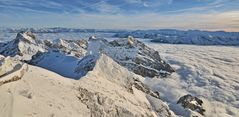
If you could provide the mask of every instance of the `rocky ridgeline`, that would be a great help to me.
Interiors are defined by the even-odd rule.
[[[5,44],[0,49],[0,54],[7,56],[20,56],[21,59],[25,61],[32,61],[33,64],[38,65],[38,62],[49,56],[46,56],[46,54],[49,55],[54,52],[55,53],[63,54],[67,56],[69,55],[73,56],[77,58],[81,58],[86,59],[90,57],[86,57],[92,55],[96,57],[98,54],[96,53],[103,53],[112,58],[121,65],[125,67],[129,70],[135,73],[145,77],[153,77],[166,76],[171,74],[175,70],[171,66],[161,59],[159,53],[153,49],[148,47],[143,43],[131,37],[124,39],[115,40],[110,42],[104,39],[91,38],[88,40],[68,40],[60,39],[52,41],[46,40],[39,40],[30,32],[21,32],[17,34],[16,39],[9,42]],[[76,68],[75,72],[79,72],[82,68]],[[81,64],[88,64],[86,63],[82,63],[78,62],[79,66]],[[39,57],[43,55],[44,57]],[[37,59],[41,58],[41,60]]]
[[[81,56],[85,55],[87,46],[87,41],[85,40],[70,40],[58,39],[53,41],[45,40],[44,42],[47,47],[56,51],[60,51],[64,53],[71,54],[77,57],[83,57]]]
[[[66,40],[60,39],[52,41],[46,40],[38,40],[34,34],[30,32],[21,32],[19,33],[18,33],[15,39],[9,42],[3,44],[2,42],[1,46],[2,45],[0,48],[0,54],[6,56],[12,56],[10,57],[16,56],[20,56],[22,60],[28,61],[31,60],[33,55],[37,55],[35,54],[40,52],[42,53],[50,51],[48,50],[60,51],[67,54],[71,54],[75,56],[81,56],[85,53],[85,49],[87,45],[86,41],[80,41],[82,40],[76,41]]]
[[[153,49],[148,47],[143,43],[137,40],[132,37],[128,37],[130,38],[116,40],[109,42],[107,40],[103,39],[98,39],[94,38],[94,39],[90,38],[87,50],[88,55],[92,55],[96,56],[100,53],[103,53],[115,60],[116,62],[125,67],[129,70],[144,77],[151,77],[166,76],[171,74],[174,70],[171,66],[161,59],[159,53]]]

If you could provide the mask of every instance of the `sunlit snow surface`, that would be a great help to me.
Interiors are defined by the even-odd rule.
[[[185,114],[184,110],[180,110],[176,104],[177,100],[182,96],[186,94],[191,94],[198,97],[203,99],[206,110],[206,116],[213,117],[239,117],[239,47],[231,46],[207,46],[185,45],[163,44],[156,43],[152,43],[147,40],[139,39],[146,43],[150,47],[158,50],[162,58],[168,62],[176,69],[176,73],[174,73],[168,78],[156,79],[158,78],[150,79],[146,78],[145,83],[155,90],[159,91],[162,99],[169,104],[170,109],[174,111],[176,114],[181,115]],[[36,35],[40,39],[48,39],[52,40],[61,38],[66,39],[86,39],[90,36],[95,35],[99,37],[105,37],[109,40],[115,39],[110,37],[114,34],[108,33],[102,33],[98,34],[90,33],[41,33]],[[16,34],[12,33],[0,33],[0,42],[5,41],[11,40],[15,38]]]

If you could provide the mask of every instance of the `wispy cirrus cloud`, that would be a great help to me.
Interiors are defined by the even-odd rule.
[[[101,28],[168,28],[199,29],[238,30],[239,2],[238,0],[20,0],[0,0],[0,24],[4,26],[43,26],[47,27],[52,26],[78,27]]]
[[[94,13],[109,13],[107,14],[114,13],[112,14],[119,13],[125,14],[130,13],[137,13],[148,12],[153,13],[151,12],[158,13],[165,12],[169,13],[173,13],[173,11],[177,12],[184,12],[191,11],[193,12],[210,10],[227,9],[238,9],[237,6],[239,2],[238,0],[179,0],[126,0],[122,0],[118,1],[114,0],[73,0],[70,1],[68,0],[20,0],[22,1],[17,0],[0,0],[0,6],[1,4],[0,10],[4,10],[13,11],[18,13],[22,12],[18,12],[20,7],[22,10],[27,9],[31,9],[34,13],[34,11],[39,12],[62,13],[64,12],[73,13],[79,13],[83,12]],[[7,9],[10,7],[12,9]]]

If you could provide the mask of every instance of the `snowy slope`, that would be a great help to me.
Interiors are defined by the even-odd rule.
[[[65,78],[47,70],[29,65],[29,69],[24,75],[22,79],[8,84],[2,85],[0,89],[0,110],[0,116],[22,117],[29,116],[41,117],[44,116],[57,116],[61,117],[66,116],[82,116],[86,117],[91,116],[91,117],[110,116],[120,117],[125,116],[135,117],[144,116],[150,116],[154,117],[159,116],[169,117],[173,114],[169,110],[166,104],[159,99],[151,96],[153,94],[148,94],[143,91],[143,87],[140,88],[136,86],[134,79],[142,79],[142,77],[134,74],[116,63],[110,58],[102,54],[98,60],[97,59],[96,65],[93,70],[80,80],[74,80]],[[152,107],[151,104],[153,100],[157,105]]]
[[[63,76],[72,78],[77,79],[79,79],[82,75],[83,77],[83,73],[79,73],[75,72],[75,70],[78,66],[78,62],[82,59],[76,57],[72,55],[67,55],[61,52],[60,52],[48,51],[50,52],[42,53],[38,53],[37,55],[33,56],[33,58],[30,62],[30,64],[32,64],[49,70],[54,72],[58,73]]]

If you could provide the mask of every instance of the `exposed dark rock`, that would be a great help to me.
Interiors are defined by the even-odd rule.
[[[181,104],[182,107],[187,108],[193,111],[195,111],[201,114],[202,115],[204,115],[204,113],[206,110],[202,107],[203,103],[204,102],[200,99],[189,94],[184,96],[183,96],[178,100],[177,104]]]

